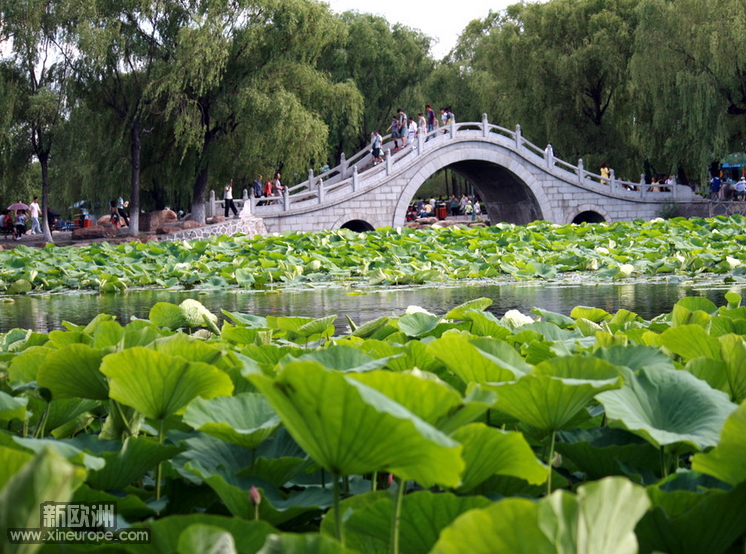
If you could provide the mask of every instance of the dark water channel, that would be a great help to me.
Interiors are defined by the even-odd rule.
[[[402,315],[411,304],[442,316],[453,307],[478,297],[489,297],[495,302],[489,309],[499,317],[512,308],[525,313],[536,307],[568,315],[574,306],[581,305],[603,308],[611,314],[621,308],[631,310],[647,320],[669,310],[683,296],[704,296],[719,305],[724,304],[724,295],[730,291],[744,295],[744,284],[728,285],[714,281],[701,283],[648,282],[616,284],[550,283],[464,284],[434,287],[371,289],[330,288],[326,289],[276,291],[271,293],[235,290],[177,292],[158,290],[131,291],[123,294],[102,295],[81,293],[15,297],[12,302],[0,300],[0,333],[15,328],[24,328],[44,332],[62,328],[62,321],[85,325],[99,313],[114,315],[124,324],[132,318],[147,318],[151,306],[160,301],[178,303],[187,298],[195,298],[219,316],[221,310],[264,316],[268,315],[318,317],[335,314],[339,316],[336,324],[339,331],[346,329],[346,314],[359,324],[383,315]]]

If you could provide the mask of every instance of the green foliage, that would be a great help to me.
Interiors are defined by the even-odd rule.
[[[158,313],[180,313],[181,328],[138,320],[123,327],[103,314],[87,325],[43,335],[16,330],[0,336],[1,356],[9,375],[0,377],[0,460],[8,476],[0,480],[0,518],[8,526],[37,526],[40,500],[118,501],[119,514],[133,528],[148,526],[154,541],[137,551],[204,551],[214,544],[238,551],[309,548],[337,552],[386,552],[390,547],[391,520],[399,517],[399,544],[408,552],[494,552],[497,547],[534,553],[615,552],[725,552],[742,544],[746,530],[746,474],[743,463],[744,409],[728,401],[727,394],[739,395],[746,312],[733,294],[720,307],[700,298],[683,298],[672,311],[650,320],[579,306],[570,317],[536,309],[534,318],[515,313],[498,320],[485,311],[491,301],[476,298],[439,317],[415,308],[346,333],[326,330],[335,316],[316,319],[229,314],[232,322],[191,335],[181,307],[159,306]],[[345,475],[345,498],[332,510],[331,474]],[[72,380],[62,378],[63,366],[77,372]],[[401,479],[387,491],[388,472]],[[413,493],[406,481],[416,481],[423,489]],[[709,380],[727,387],[728,393],[711,388]],[[701,369],[688,367],[696,360],[709,360]],[[613,328],[613,345],[603,338]],[[572,475],[574,487],[560,475]]]

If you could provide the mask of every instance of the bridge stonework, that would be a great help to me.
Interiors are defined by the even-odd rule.
[[[582,159],[575,166],[554,157],[551,146],[542,149],[523,139],[519,126],[515,131],[489,124],[485,116],[482,122],[453,124],[435,131],[430,137],[418,137],[414,144],[395,152],[385,143],[385,161],[375,166],[368,150],[360,152],[339,166],[288,189],[285,196],[273,198],[270,206],[260,199],[246,199],[252,214],[263,219],[269,232],[334,230],[345,226],[359,230],[404,225],[408,207],[425,181],[440,170],[450,168],[472,184],[484,207],[484,213],[492,223],[502,222],[525,223],[539,219],[561,224],[583,221],[623,221],[637,218],[654,219],[666,203],[687,206],[688,211],[706,211],[708,201],[693,193],[688,186],[674,185],[672,190],[660,192],[642,180],[635,182],[617,180],[613,173],[607,180],[583,168]],[[213,209],[220,209],[213,201]]]

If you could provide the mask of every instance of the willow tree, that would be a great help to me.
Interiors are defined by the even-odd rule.
[[[744,149],[746,114],[746,4],[740,0],[716,0],[704,3],[693,0],[642,0],[635,54],[631,62],[633,80],[638,102],[635,108],[637,135],[642,146],[658,166],[670,171],[682,166],[695,175],[702,175],[711,162],[730,152]]]
[[[336,82],[342,83],[351,78],[364,98],[364,109],[361,128],[354,138],[344,134],[346,129],[339,129],[336,138],[337,153],[347,149],[357,150],[370,141],[370,132],[377,128],[385,129],[396,109],[401,108],[410,115],[414,117],[418,111],[424,111],[421,91],[422,83],[433,70],[434,63],[429,54],[431,39],[419,31],[399,24],[391,25],[384,17],[350,11],[338,16],[343,25],[325,49],[318,66]]]
[[[153,91],[155,98],[164,104],[166,117],[172,122],[182,162],[193,164],[192,219],[203,222],[205,218],[205,198],[212,167],[221,181],[247,172],[246,164],[253,163],[265,173],[282,170],[288,173],[304,174],[313,161],[325,158],[328,127],[322,113],[331,106],[354,124],[360,99],[348,84],[334,85],[313,69],[323,48],[339,28],[325,5],[308,0],[204,0],[191,3],[188,23],[178,30],[170,60]]]
[[[12,106],[6,104],[5,115],[12,114],[13,125],[28,148],[28,166],[35,157],[40,166],[42,198],[42,212],[47,214],[50,185],[49,168],[55,132],[65,117],[68,107],[67,86],[76,52],[69,33],[69,3],[64,1],[38,0],[4,0],[0,7],[0,44],[10,45],[10,52],[3,71],[6,84],[11,90],[11,96],[4,101],[14,101]],[[43,234],[47,242],[53,241],[48,218],[43,217]]]
[[[636,23],[636,0],[553,0],[546,3],[517,4],[509,7],[502,16],[493,19],[493,26],[486,37],[473,47],[475,62],[492,75],[502,93],[502,107],[511,124],[520,123],[527,138],[541,145],[551,142],[557,154],[568,159],[585,157],[589,169],[606,160],[619,170],[627,169],[633,178],[638,166],[629,162],[633,155],[630,137],[632,117],[629,107],[630,94],[628,65],[631,57]]]

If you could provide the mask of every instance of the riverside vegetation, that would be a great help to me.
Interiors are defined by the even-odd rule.
[[[536,308],[529,315],[511,311],[500,317],[486,311],[492,300],[479,297],[440,315],[417,308],[365,322],[348,321],[348,332],[337,333],[334,314],[316,318],[260,316],[226,312],[222,323],[196,300],[154,304],[148,317],[123,324],[106,315],[45,334],[17,328],[0,336],[0,519],[4,529],[39,527],[39,504],[45,501],[116,501],[121,526],[152,529],[150,545],[65,545],[65,551],[150,552],[252,552],[473,553],[529,551],[533,553],[742,553],[746,524],[746,313],[739,294],[729,291],[722,306],[695,296],[681,299],[670,311],[647,321],[631,311],[577,306],[568,316]],[[503,274],[524,279],[552,279],[556,272],[585,271],[599,279],[624,279],[631,275],[718,273],[727,281],[742,280],[743,217],[571,226],[544,223],[482,229],[388,230],[358,235],[342,231],[179,243],[108,245],[36,251],[37,270],[21,248],[4,254],[2,268],[13,267],[33,289],[48,290],[92,287],[109,291],[164,281],[161,286],[262,286],[274,282],[306,286],[325,281],[422,282]],[[8,546],[8,552],[35,551],[27,546]],[[44,545],[41,552],[62,551],[62,546]]]

